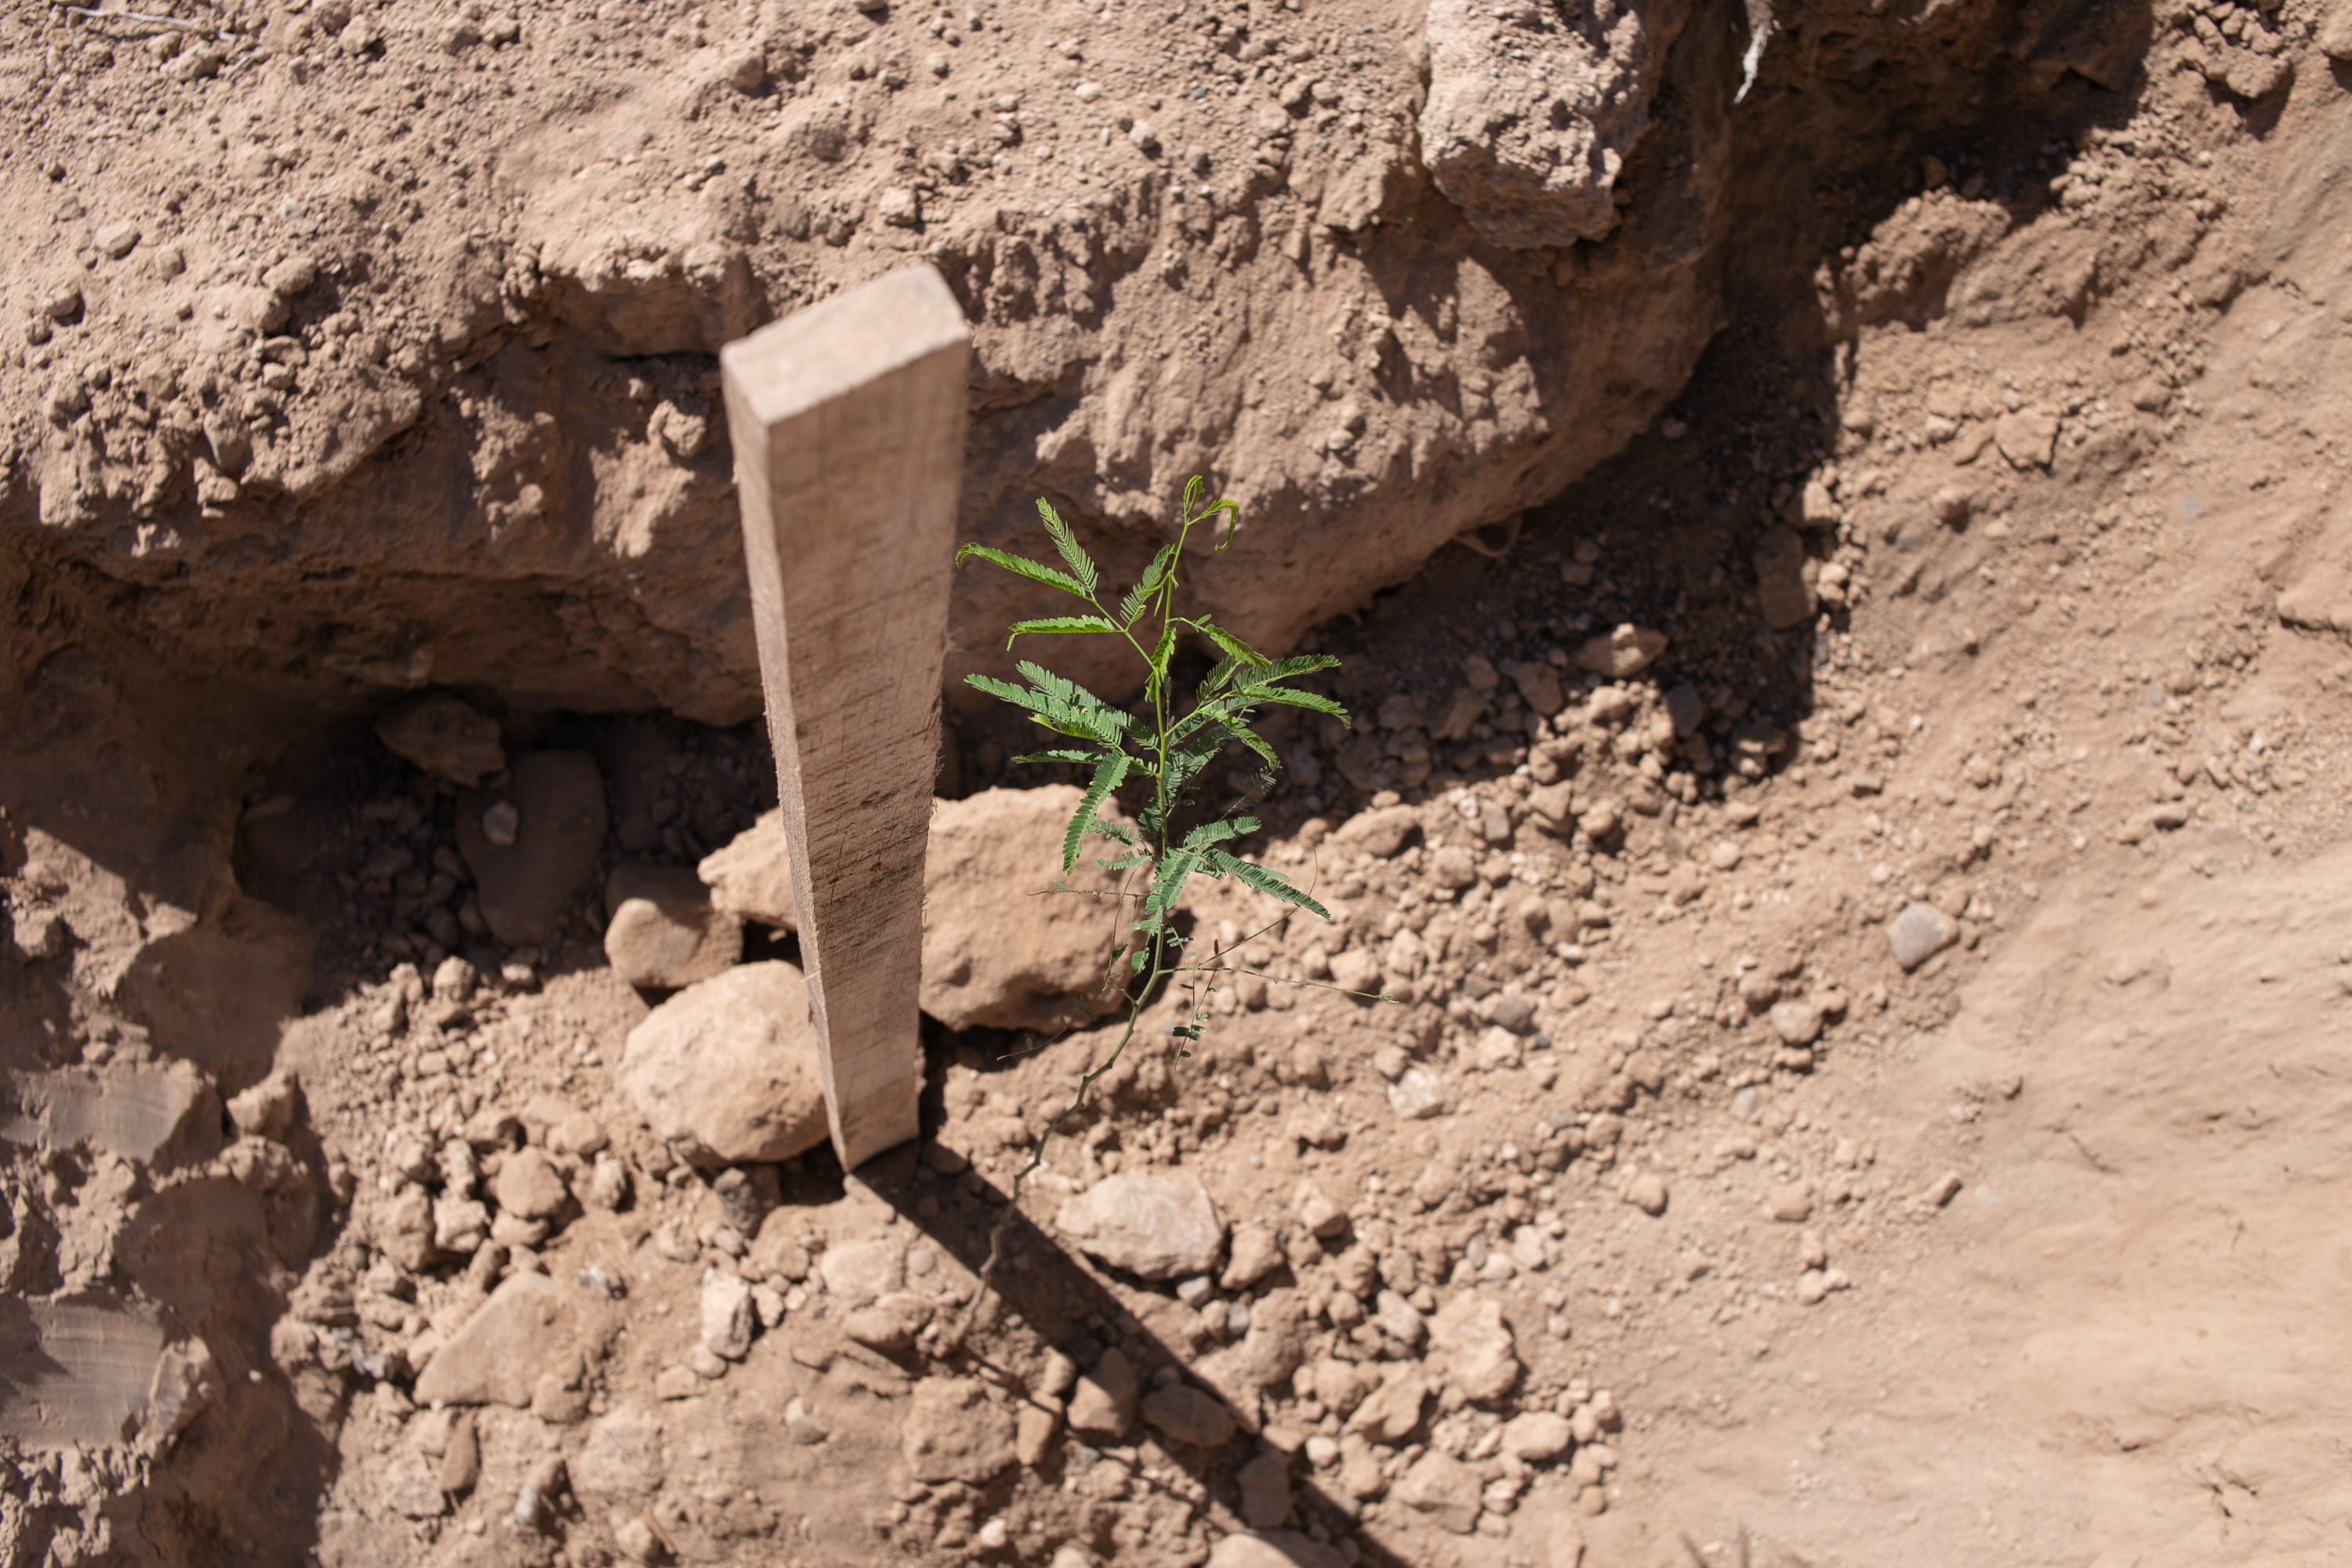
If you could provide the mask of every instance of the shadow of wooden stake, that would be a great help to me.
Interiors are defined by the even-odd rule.
[[[1018,1256],[1018,1265],[997,1269],[995,1290],[1004,1311],[1017,1315],[1049,1343],[1066,1344],[1091,1316],[1114,1324],[1129,1316],[1127,1308],[1067,1252],[1057,1239],[1020,1212],[1009,1220],[1005,1240],[1008,1258]],[[906,1150],[859,1173],[860,1182],[945,1252],[976,1273],[986,1256],[991,1227],[1006,1194],[981,1177],[982,1202],[936,1205],[927,1218],[921,1198],[939,1195],[943,1184],[919,1171],[914,1150]],[[1232,1560],[1259,1565],[1285,1560],[1297,1568],[1350,1568],[1342,1551],[1298,1533],[1307,1524],[1320,1525],[1334,1541],[1348,1539],[1357,1548],[1352,1568],[1406,1568],[1404,1563],[1358,1524],[1355,1502],[1325,1489],[1300,1456],[1290,1464],[1294,1526],[1258,1536],[1262,1548]],[[1256,1441],[1245,1432],[1221,1449],[1211,1451],[1171,1443],[1162,1445],[1169,1456],[1208,1491],[1234,1501],[1234,1471],[1256,1451]],[[1172,1363],[1190,1372],[1194,1357],[1139,1325],[1119,1331],[1119,1342],[1145,1378],[1159,1364]],[[984,1363],[982,1352],[967,1345],[961,1353]]]

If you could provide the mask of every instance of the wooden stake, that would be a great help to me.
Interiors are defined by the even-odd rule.
[[[919,265],[841,294],[726,346],[720,355],[764,688],[834,1144],[845,1169],[917,1133],[921,1067],[918,1013],[925,858],[938,749],[955,507],[962,472],[970,334],[960,306],[934,269]]]

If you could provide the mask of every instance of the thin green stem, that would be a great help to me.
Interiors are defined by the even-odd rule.
[[[967,1342],[973,1323],[990,1289],[1001,1258],[1004,1237],[1018,1209],[1024,1187],[1030,1176],[1044,1165],[1047,1147],[1066,1122],[1083,1110],[1096,1083],[1116,1068],[1132,1040],[1156,988],[1171,973],[1165,964],[1165,941],[1156,933],[1152,940],[1152,963],[1139,989],[1130,994],[1128,1016],[1120,1038],[1101,1065],[1083,1074],[1069,1103],[1034,1137],[1027,1163],[1015,1173],[1006,1194],[1004,1206],[992,1226],[989,1249],[977,1274],[976,1289],[955,1335],[958,1345]]]

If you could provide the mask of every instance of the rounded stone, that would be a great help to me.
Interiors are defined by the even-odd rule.
[[[658,1134],[691,1163],[706,1168],[787,1159],[819,1144],[827,1135],[816,1036],[810,1018],[808,985],[797,966],[780,961],[744,965],[686,988],[656,1008],[630,1033],[617,1076],[619,1086]]]

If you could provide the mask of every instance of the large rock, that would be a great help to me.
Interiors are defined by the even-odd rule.
[[[564,917],[592,885],[604,847],[608,814],[603,781],[593,757],[583,752],[540,752],[519,758],[504,790],[466,790],[457,796],[457,845],[475,879],[481,916],[498,940],[516,945],[547,946],[561,935]]]
[[[901,1447],[909,1472],[916,1480],[931,1483],[954,1481],[974,1486],[982,1485],[1017,1463],[1015,1418],[989,1397],[985,1385],[971,1378],[927,1378],[916,1385],[901,1429]]]
[[[1064,1204],[1056,1218],[1057,1227],[1097,1260],[1150,1280],[1165,1280],[1213,1271],[1223,1247],[1224,1226],[1203,1183],[1189,1170],[1117,1173]]]
[[[1424,24],[1430,85],[1419,124],[1423,158],[1437,186],[1483,236],[1496,244],[1522,247],[1566,246],[1608,234],[1619,223],[1615,181],[1649,124],[1670,47],[1688,16],[1688,5],[1673,0],[1618,9],[1612,26],[1600,26],[1587,11],[1544,3],[1517,5],[1430,0]]]
[[[1060,870],[1065,831],[1083,795],[1073,784],[1028,790],[997,789],[936,805],[929,840],[922,955],[921,1008],[950,1027],[1048,1027],[1077,1013],[1073,1001],[1098,992],[1123,928],[1122,906],[1096,895],[1115,884],[1095,863],[1113,848],[1110,841],[1089,835],[1076,866],[1066,876]]]
[[[571,1345],[574,1315],[559,1285],[544,1274],[525,1272],[511,1275],[434,1355],[414,1386],[417,1404],[478,1405],[492,1403],[528,1408],[538,1378],[557,1367]]]
[[[1121,923],[1118,905],[1092,895],[1112,885],[1095,865],[1108,841],[1090,837],[1084,858],[1066,878],[1059,874],[1063,833],[1082,795],[1075,786],[1056,785],[1033,790],[998,789],[935,805],[928,849],[920,1000],[924,1011],[950,1027],[1049,1027],[1074,1013],[1067,999],[1097,990]],[[787,842],[781,812],[772,812],[700,863],[698,873],[716,910],[793,930],[797,918]]]
[[[776,961],[740,966],[677,993],[631,1031],[616,1077],[619,1086],[656,1132],[689,1163],[705,1168],[787,1159],[822,1142],[827,1133],[816,1037],[809,1016],[807,983],[797,966]]]
[[[789,931],[798,929],[792,869],[782,812],[780,808],[768,811],[725,846],[704,858],[698,867],[698,879],[709,889],[709,900],[713,908],[743,919]]]

